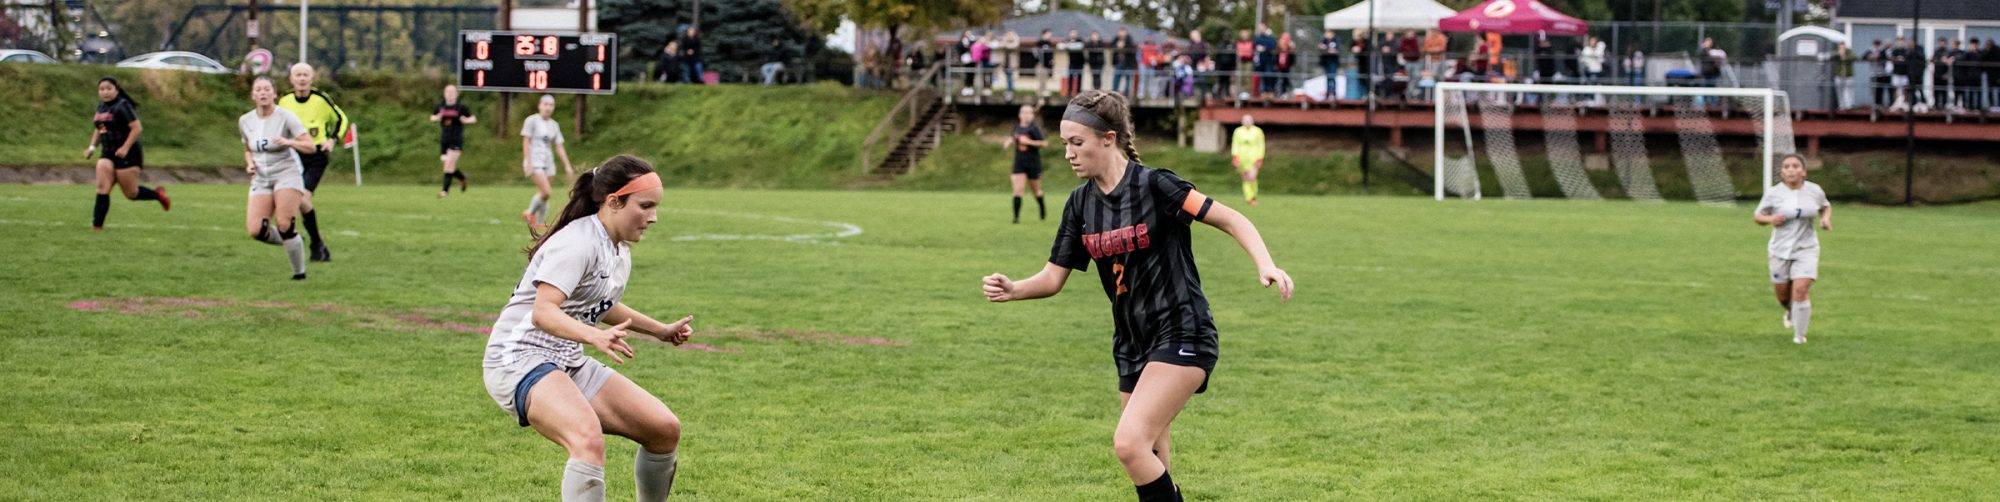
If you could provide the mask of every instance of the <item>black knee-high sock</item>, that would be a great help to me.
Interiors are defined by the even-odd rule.
[[[110,198],[109,194],[96,194],[92,224],[93,227],[102,227],[107,216],[110,205]]]
[[[137,190],[137,195],[131,200],[158,200],[158,194],[154,190],[140,185]]]
[[[323,246],[316,218],[316,211],[307,211],[302,216],[301,222],[309,237],[311,248],[318,248]]]
[[[1039,216],[1041,220],[1046,220],[1046,206],[1044,202],[1044,197],[1041,195],[1036,195],[1035,199],[1037,203]]]
[[[442,186],[441,191],[449,191],[453,177],[455,173],[444,173],[442,177]]]
[[[1014,196],[1012,199],[1013,219],[1018,222],[1020,212],[1022,205],[1022,198],[1019,196]]]
[[[1163,471],[1160,477],[1149,483],[1135,487],[1140,502],[1178,502],[1183,499],[1173,483],[1169,472]]]

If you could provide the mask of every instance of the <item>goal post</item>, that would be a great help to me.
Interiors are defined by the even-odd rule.
[[[1613,145],[1606,164],[1617,173],[1622,191],[1632,199],[1658,200],[1660,196],[1650,166],[1646,134],[1675,134],[1692,189],[1700,201],[1719,204],[1732,202],[1736,192],[1717,138],[1718,129],[1758,137],[1762,187],[1773,183],[1775,156],[1794,152],[1786,94],[1773,89],[1685,87],[1520,84],[1442,82],[1436,85],[1433,122],[1434,198],[1441,201],[1452,193],[1471,199],[1482,198],[1478,160],[1485,160],[1508,198],[1530,198],[1529,187],[1516,146],[1515,118],[1542,130],[1549,168],[1566,198],[1602,199],[1591,183],[1578,140],[1580,118],[1597,114],[1589,120],[1603,127],[1595,132],[1611,136]],[[1463,135],[1464,157],[1447,156],[1448,131],[1455,128]],[[1744,115],[1751,123],[1747,129],[1732,114]],[[1670,126],[1661,125],[1667,120],[1656,117],[1663,112],[1672,116]],[[1485,159],[1475,144],[1485,143]],[[1473,128],[1475,113],[1481,124]]]

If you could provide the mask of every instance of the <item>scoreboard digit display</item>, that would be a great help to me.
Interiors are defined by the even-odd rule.
[[[616,82],[616,51],[615,34],[601,33],[495,31],[468,31],[460,31],[458,86],[462,90],[537,93],[614,94]]]

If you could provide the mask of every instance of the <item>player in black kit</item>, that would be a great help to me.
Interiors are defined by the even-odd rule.
[[[1024,188],[1029,188],[1034,195],[1041,219],[1047,219],[1041,180],[1043,166],[1040,152],[1047,144],[1044,134],[1036,123],[1036,111],[1034,105],[1021,105],[1019,112],[1019,122],[1013,129],[1005,145],[1015,153],[1011,176],[1013,221],[1018,224]]]
[[[461,192],[465,191],[467,183],[466,178],[457,168],[457,162],[462,152],[463,144],[463,125],[477,123],[476,118],[468,107],[458,102],[459,89],[454,85],[447,85],[443,92],[444,100],[439,103],[430,117],[431,121],[440,123],[441,129],[440,143],[441,159],[443,166],[443,186],[437,197],[442,198],[447,196],[453,178],[458,179]]]
[[[1277,285],[1282,299],[1290,300],[1293,280],[1273,263],[1255,226],[1240,213],[1213,200],[1170,171],[1145,167],[1132,143],[1132,127],[1127,101],[1116,93],[1089,90],[1072,99],[1058,129],[1071,169],[1086,181],[1069,195],[1048,263],[1038,275],[1016,282],[999,273],[983,278],[984,293],[992,303],[1043,298],[1059,293],[1072,270],[1086,270],[1095,262],[1106,295],[1111,299],[1114,324],[1114,357],[1117,366],[1123,410],[1114,437],[1114,449],[1142,501],[1177,501],[1182,499],[1169,473],[1171,422],[1194,394],[1204,392],[1218,356],[1218,338],[1190,248],[1190,223],[1198,220],[1229,234],[1249,253],[1264,287]]]

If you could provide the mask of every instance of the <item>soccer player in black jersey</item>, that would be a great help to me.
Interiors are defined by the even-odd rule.
[[[1072,270],[1087,270],[1094,261],[1105,292],[1112,302],[1114,346],[1123,410],[1114,436],[1115,450],[1142,501],[1179,501],[1180,495],[1169,474],[1170,424],[1194,393],[1204,392],[1218,356],[1218,338],[1190,248],[1190,222],[1201,221],[1234,237],[1257,266],[1259,280],[1265,287],[1278,286],[1282,300],[1291,298],[1293,280],[1274,264],[1255,226],[1240,213],[1207,197],[1172,172],[1143,166],[1132,144],[1132,124],[1125,99],[1114,92],[1086,91],[1072,100],[1058,128],[1070,167],[1085,182],[1070,194],[1048,263],[1037,275],[1017,282],[1000,273],[983,278],[983,291],[991,303],[1043,298],[1059,293]]]
[[[1030,189],[1034,195],[1041,219],[1047,219],[1041,180],[1043,169],[1040,151],[1048,144],[1044,134],[1036,123],[1035,105],[1021,105],[1019,112],[1019,120],[1005,144],[1015,155],[1011,174],[1013,222],[1018,224],[1024,188]]]
[[[466,178],[457,168],[457,162],[461,155],[463,146],[463,125],[475,124],[477,121],[470,108],[458,102],[459,89],[454,85],[446,85],[443,91],[444,100],[437,105],[428,120],[440,123],[441,127],[440,146],[440,159],[443,164],[442,188],[437,197],[442,198],[447,196],[453,178],[458,180],[461,192],[465,191],[467,183]]]
[[[96,182],[96,194],[92,223],[92,230],[102,230],[110,205],[110,190],[114,184],[120,187],[128,201],[157,200],[164,210],[170,210],[172,200],[166,196],[165,188],[151,189],[139,184],[143,165],[143,149],[139,140],[143,127],[136,113],[139,104],[129,97],[118,81],[110,77],[104,77],[98,82],[97,89],[100,102],[96,107],[93,116],[94,130],[90,146],[83,155],[87,158],[97,153],[100,157],[95,166]]]

